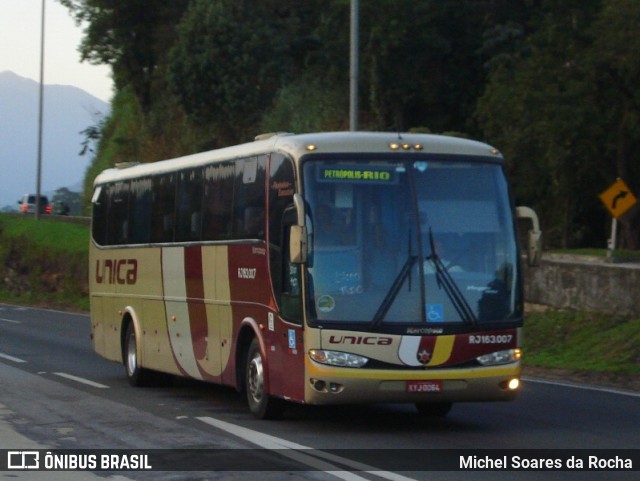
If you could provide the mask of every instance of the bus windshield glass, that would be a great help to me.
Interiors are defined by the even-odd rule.
[[[521,306],[515,232],[506,180],[500,164],[449,156],[438,158],[430,156],[423,159],[400,162],[347,160],[309,160],[303,164],[304,184],[310,245],[308,265],[309,319],[312,323],[368,324],[374,327],[404,324],[464,324],[493,323],[517,319]]]

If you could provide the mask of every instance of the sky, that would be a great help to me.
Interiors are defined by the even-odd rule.
[[[109,67],[104,65],[95,66],[87,62],[81,62],[78,48],[82,40],[84,25],[77,27],[68,10],[55,0],[45,0],[45,41],[44,84],[72,85],[80,88],[106,102],[110,102],[113,93]],[[42,0],[0,0],[0,72],[11,71],[19,75],[40,82],[40,57]]]

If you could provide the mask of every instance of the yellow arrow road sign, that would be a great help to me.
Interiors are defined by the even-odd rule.
[[[637,203],[637,199],[622,179],[618,178],[611,186],[600,194],[599,197],[604,204],[614,217],[618,218]]]

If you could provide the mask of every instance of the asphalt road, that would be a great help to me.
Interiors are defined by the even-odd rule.
[[[602,470],[594,471],[456,471],[442,472],[414,471],[415,461],[403,468],[387,458],[404,452],[415,458],[437,456],[441,449],[464,450],[495,449],[604,450],[597,455],[616,456],[638,455],[640,448],[640,394],[597,389],[587,386],[565,386],[533,379],[527,380],[517,401],[509,403],[456,404],[447,418],[422,418],[411,405],[376,405],[332,407],[290,406],[282,421],[259,421],[250,416],[242,396],[229,388],[167,377],[151,388],[131,388],[126,381],[123,367],[100,358],[93,352],[89,338],[90,326],[87,315],[28,308],[0,304],[0,429],[0,449],[21,449],[7,442],[32,442],[49,449],[210,449],[236,453],[239,448],[259,459],[263,452],[255,447],[277,448],[280,455],[271,469],[248,472],[150,472],[94,473],[114,480],[251,479],[343,479],[351,481],[366,479],[422,480],[495,479],[580,479],[638,479],[640,466],[634,465],[635,472]],[[381,468],[373,474],[343,468],[364,452],[367,464]],[[14,472],[0,472],[0,479],[49,479],[44,472],[21,478]],[[541,456],[563,451],[535,451]],[[302,454],[294,449],[315,448]]]

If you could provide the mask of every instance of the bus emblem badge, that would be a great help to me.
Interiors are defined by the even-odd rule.
[[[424,349],[421,350],[417,352],[417,359],[420,364],[424,365],[428,363],[431,359],[432,355],[431,354],[428,350]]]

